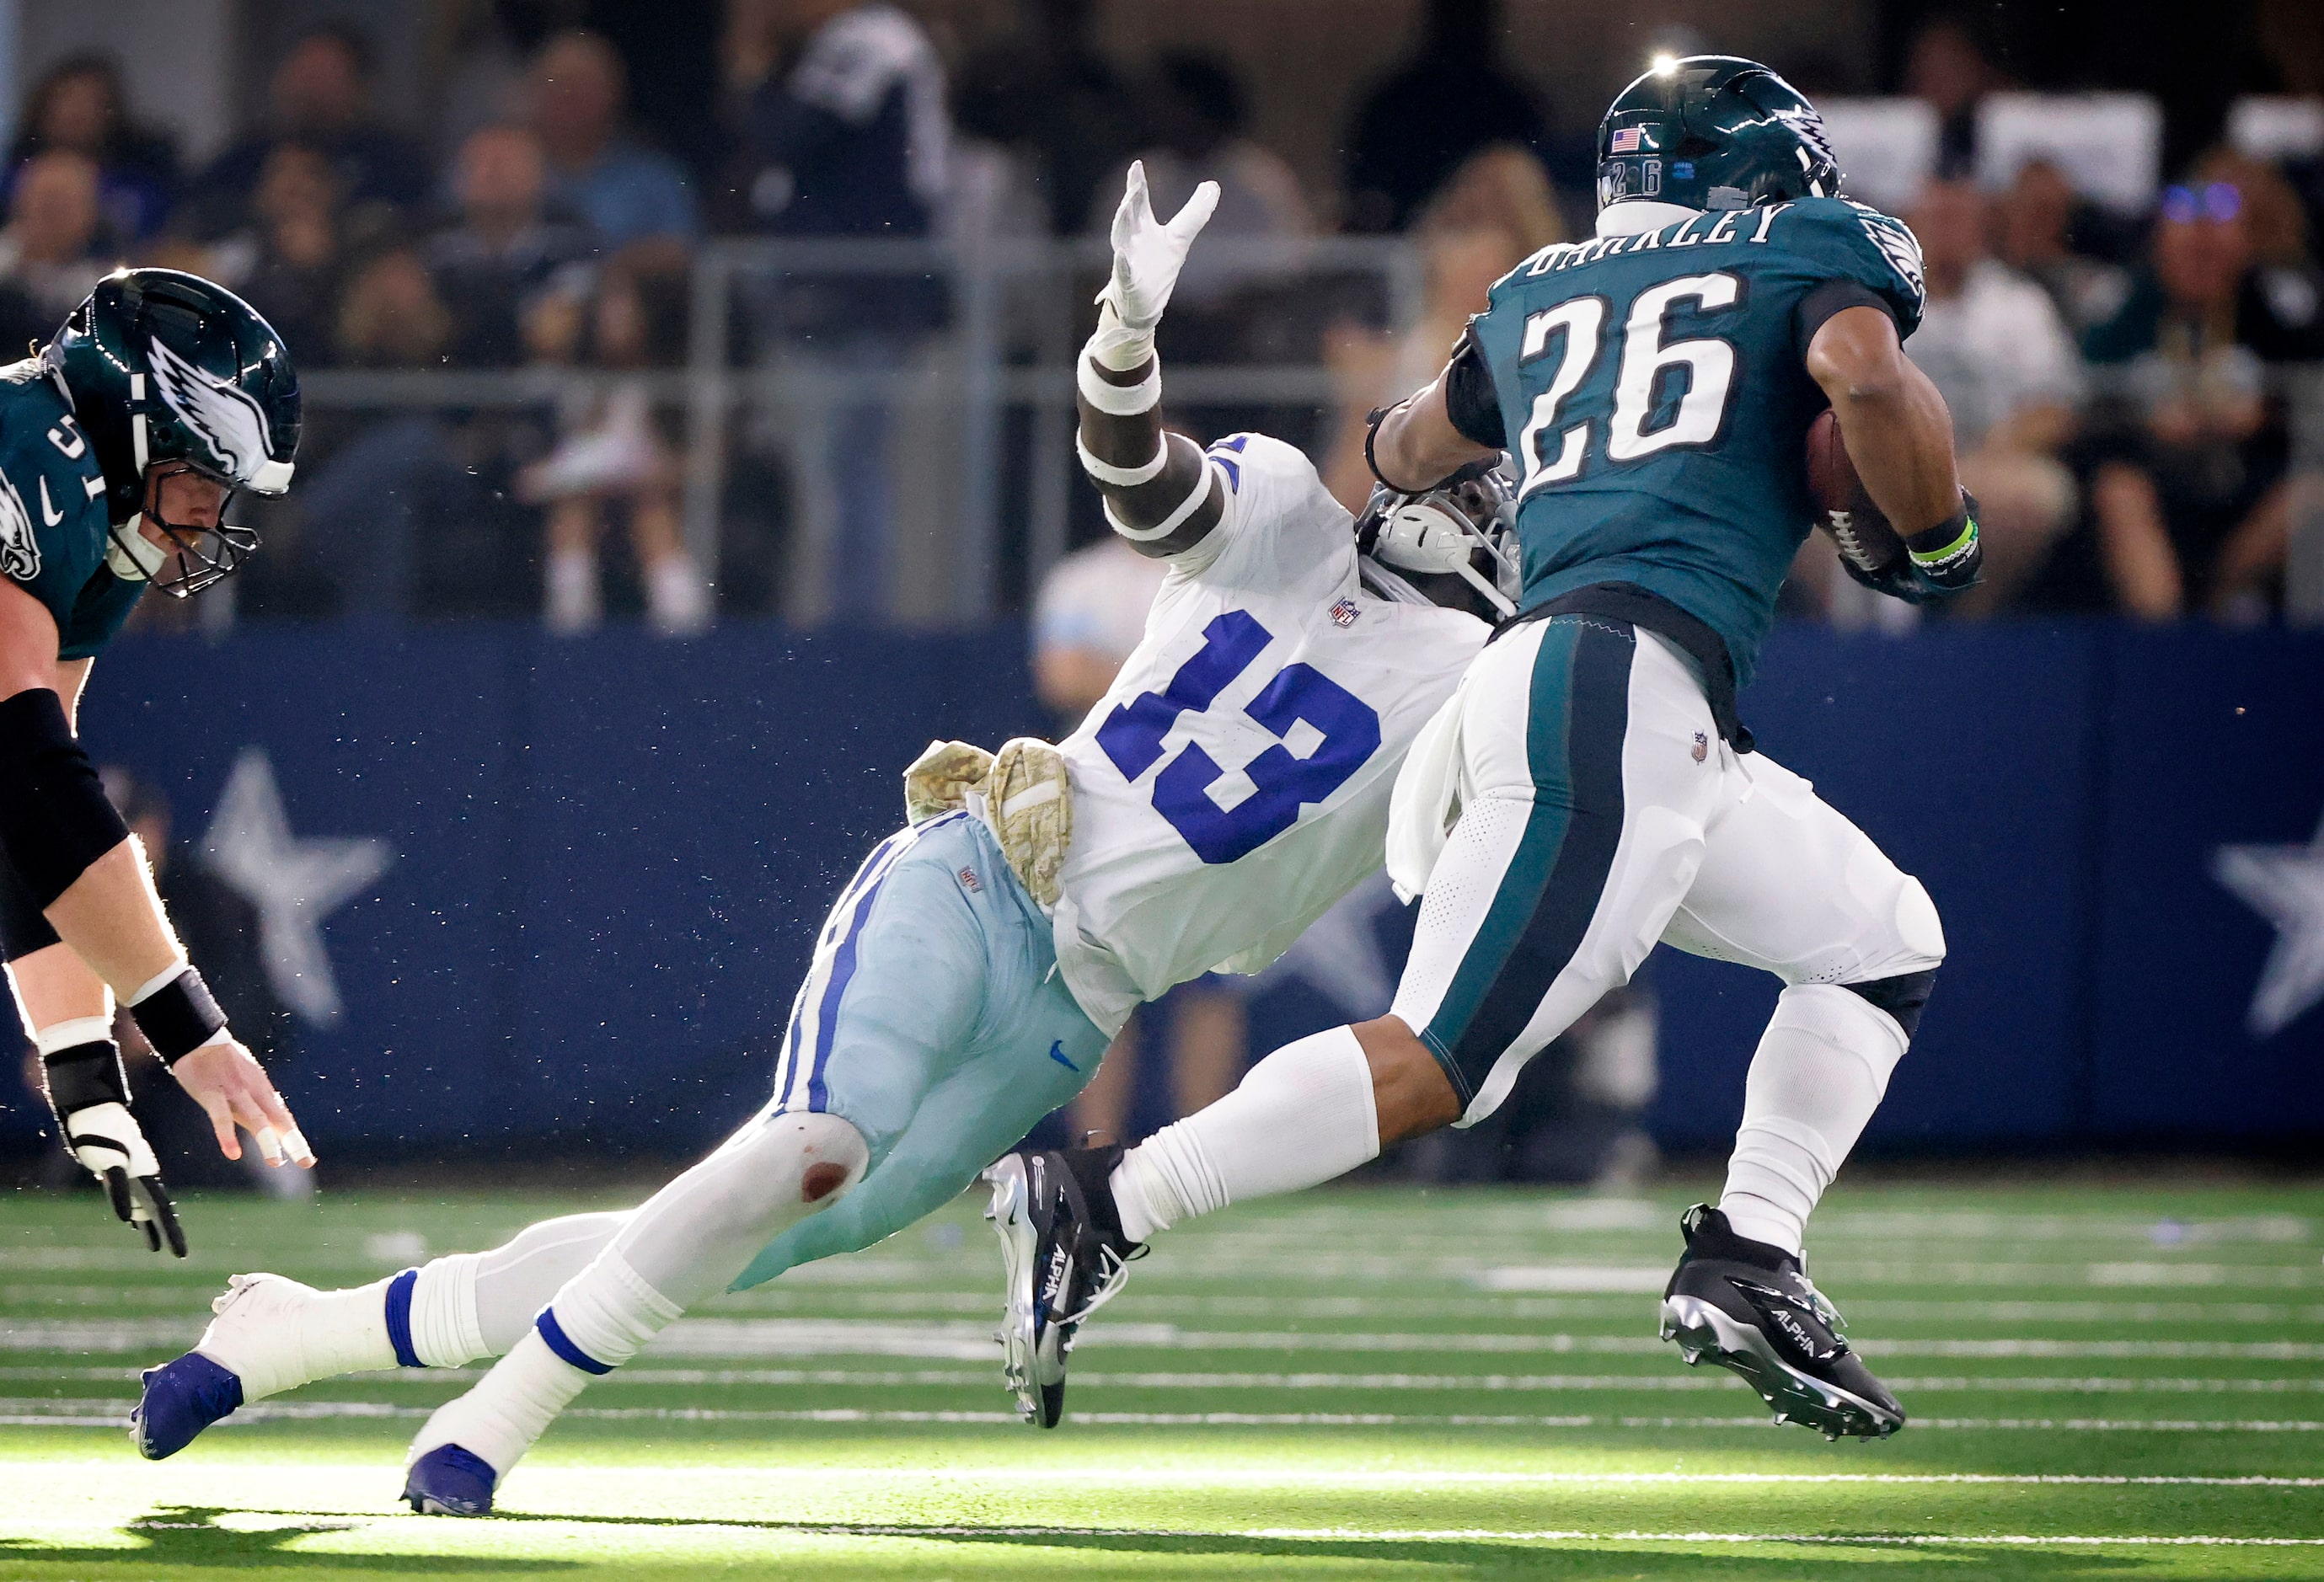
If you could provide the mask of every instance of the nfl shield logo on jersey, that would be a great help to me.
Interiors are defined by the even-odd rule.
[[[1351,626],[1358,618],[1360,611],[1352,599],[1342,598],[1330,608],[1329,614],[1332,621],[1337,626],[1343,629]]]

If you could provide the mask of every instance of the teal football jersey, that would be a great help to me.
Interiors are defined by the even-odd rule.
[[[143,581],[117,578],[106,566],[110,539],[101,470],[65,399],[36,360],[0,367],[0,572],[23,586],[50,611],[59,627],[60,659],[88,658],[101,650],[124,622],[146,585]]]
[[[1923,299],[1918,244],[1903,223],[1844,199],[1822,198],[1685,217],[1661,205],[1638,208],[1674,216],[1658,228],[1547,247],[1496,284],[1470,332],[1487,368],[1517,471],[1525,608],[1593,583],[1634,582],[1675,604],[1720,632],[1743,681],[1772,621],[1777,592],[1812,520],[1803,462],[1806,427],[1828,402],[1803,366],[1806,336],[1839,307],[1877,301],[1895,317],[1901,337],[1918,326]]]

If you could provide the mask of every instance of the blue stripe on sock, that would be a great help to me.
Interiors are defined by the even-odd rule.
[[[580,1349],[566,1334],[555,1318],[552,1309],[544,1308],[536,1319],[536,1328],[552,1351],[567,1364],[594,1375],[603,1375],[613,1372],[613,1365],[599,1362]]]
[[[392,1280],[385,1293],[384,1314],[388,1337],[399,1366],[410,1368],[425,1367],[413,1347],[410,1330],[410,1307],[419,1272],[416,1267],[405,1269]]]

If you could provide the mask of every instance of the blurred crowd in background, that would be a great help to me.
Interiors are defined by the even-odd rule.
[[[722,455],[718,565],[695,565],[679,519],[686,412],[648,377],[687,364],[693,269],[705,238],[921,239],[961,250],[1013,238],[1102,236],[1130,159],[1144,159],[1160,207],[1215,179],[1225,195],[1165,327],[1170,363],[1327,368],[1333,402],[1182,410],[1195,428],[1263,422],[1309,447],[1351,508],[1368,488],[1359,442],[1363,412],[1426,380],[1491,280],[1544,244],[1586,234],[1593,208],[1587,133],[1553,128],[1540,94],[1503,61],[1491,0],[1432,0],[1410,59],[1356,99],[1335,187],[1322,191],[1251,133],[1253,83],[1220,56],[1182,51],[1125,65],[1096,47],[1090,0],[1020,0],[1015,28],[964,43],[888,0],[733,0],[715,40],[715,99],[691,123],[654,128],[631,110],[630,63],[613,40],[533,4],[474,6],[427,136],[374,114],[373,40],[337,25],[297,37],[272,67],[264,119],[198,170],[147,125],[103,54],[58,60],[26,93],[0,201],[0,345],[43,341],[100,272],[120,261],[190,268],[242,291],[282,330],[305,371],[586,371],[602,375],[525,401],[382,396],[318,401],[299,494],[264,524],[273,543],[237,591],[240,618],[530,615],[569,632],[632,612],[678,635],[729,614],[880,622],[928,614],[895,592],[928,541],[899,529],[925,489],[913,458],[930,449],[878,382],[900,369],[941,365],[960,308],[936,271],[785,272],[744,291],[716,355],[835,377],[836,395],[733,435]],[[2285,369],[2324,361],[2324,285],[2310,245],[2324,203],[2317,155],[2264,161],[2219,142],[2172,171],[2151,212],[2129,216],[2089,201],[2050,160],[1980,181],[1978,106],[2010,80],[1973,18],[1936,17],[1918,28],[1894,88],[1937,113],[1941,154],[1904,210],[1925,249],[1930,311],[1909,347],[1952,405],[1965,478],[1985,504],[1989,575],[1953,619],[2075,610],[2259,622],[2278,612],[2296,505]],[[1320,285],[1297,249],[1330,233],[1400,235],[1416,252],[1420,290],[1398,318],[1385,298]],[[1030,490],[1020,460],[1002,481],[996,612],[1039,605],[1049,628],[1072,601],[1038,593],[1050,559],[1013,525]],[[1856,623],[1904,618],[1859,600],[1815,539],[1803,556],[1787,612]],[[1069,539],[1101,537],[1094,510],[1076,500]],[[1060,584],[1112,591],[1137,583],[1126,569]],[[1003,355],[1034,358],[1003,325]]]
[[[379,40],[346,24],[281,31],[262,61],[263,112],[211,159],[184,161],[105,52],[54,59],[26,84],[0,192],[0,345],[43,343],[102,272],[122,262],[188,268],[240,290],[284,333],[309,389],[299,487],[285,502],[242,502],[268,540],[249,571],[200,602],[146,601],[146,624],[527,619],[570,634],[618,620],[682,637],[730,619],[912,626],[1023,617],[1048,726],[1068,731],[1104,693],[1139,635],[1162,569],[1108,534],[1070,450],[1070,379],[1127,164],[1141,159],[1166,214],[1207,179],[1223,196],[1162,328],[1174,421],[1205,438],[1257,427],[1304,446],[1351,511],[1365,501],[1364,415],[1429,380],[1491,282],[1533,252],[1591,233],[1595,106],[1554,108],[1516,62],[1495,0],[1416,0],[1406,57],[1350,96],[1327,161],[1264,139],[1270,97],[1293,90],[1212,51],[1105,48],[1099,0],[993,0],[973,33],[938,0],[742,0],[667,12],[559,0],[448,0],[429,7],[432,112],[423,127],[383,113]],[[2019,84],[1993,14],[1914,13],[1882,82],[1815,55],[1770,60],[1813,97],[1908,110],[1934,133],[1907,183],[1862,191],[1907,217],[1923,244],[1929,308],[1907,349],[1945,394],[1987,532],[1987,583],[1939,618],[1957,621],[2085,613],[2255,623],[2282,620],[2301,524],[2324,521],[2312,470],[2324,405],[2324,31],[2302,0],[2246,0],[2275,20],[2237,79],[2164,105],[2152,179],[2127,204],[2093,189],[2088,156],[1996,158],[1986,110]],[[1407,1167],[1444,1178],[1634,1179],[1654,1156],[1638,1120],[1655,1088],[1655,1007],[1645,986],[1613,996],[1535,1066],[1520,1103]],[[1252,980],[1188,984],[1129,1027],[1065,1125],[1121,1133],[1208,1104],[1240,1078]],[[1346,1018],[1383,1011],[1408,922],[1380,886],[1354,895],[1275,971],[1305,977]],[[229,896],[204,897],[200,864],[164,860],[161,885],[208,962],[239,961],[237,1023],[290,1027]],[[1893,630],[1919,615],[1859,591],[1812,535],[1784,596],[1788,618]],[[2269,94],[2313,133],[2260,147],[2229,133],[2229,97]],[[1050,261],[979,308],[963,281],[1010,250]],[[704,373],[767,378],[704,428]],[[166,805],[123,782],[152,851],[169,853]],[[1642,27],[1638,50],[1714,51],[1729,41]],[[996,396],[1001,374],[1052,373],[1046,394]]]

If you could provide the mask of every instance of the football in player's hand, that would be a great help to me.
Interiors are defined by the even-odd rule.
[[[1906,552],[1900,535],[1868,493],[1845,446],[1836,414],[1828,409],[1817,416],[1808,430],[1805,458],[1809,492],[1817,513],[1815,524],[1830,536],[1842,555],[1862,571],[1874,574],[1887,567]]]

